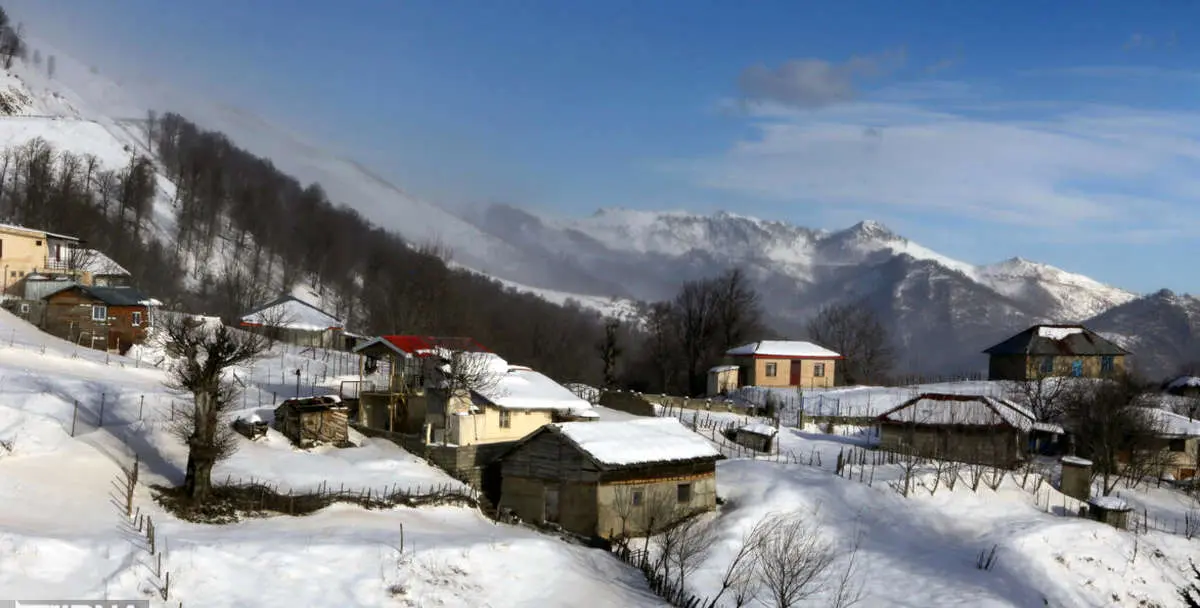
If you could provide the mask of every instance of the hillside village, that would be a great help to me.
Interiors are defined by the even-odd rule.
[[[150,600],[151,605],[572,606],[1189,606],[1200,600],[1195,558],[1200,541],[1200,376],[1140,374],[1131,344],[1068,318],[1013,324],[1002,339],[974,345],[987,366],[937,378],[902,364],[921,357],[893,339],[894,327],[856,300],[816,308],[803,332],[774,329],[753,283],[738,268],[671,286],[673,296],[626,316],[552,303],[462,270],[434,245],[411,245],[329,201],[317,185],[305,187],[218,133],[203,131],[178,114],[149,118],[139,126],[91,121],[80,131],[61,131],[68,118],[29,128],[53,78],[24,51],[0,44],[18,62],[3,77],[18,92],[0,123],[5,149],[1,182],[0,269],[0,600],[50,595]],[[112,181],[102,188],[75,155],[93,154],[78,133],[109,138],[110,158],[91,157]],[[271,219],[285,209],[302,217],[283,227]],[[319,234],[321,223],[338,223],[339,235]]]

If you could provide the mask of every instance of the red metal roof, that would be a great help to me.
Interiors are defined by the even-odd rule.
[[[491,352],[470,338],[460,337],[440,337],[405,335],[386,335],[381,337],[399,350],[411,355],[422,356],[428,356],[430,350],[439,347],[454,351],[477,352]]]

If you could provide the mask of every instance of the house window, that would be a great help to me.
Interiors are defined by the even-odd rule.
[[[20,312],[23,314],[28,314],[30,310],[30,305],[27,303],[21,303],[20,306]]]
[[[765,368],[765,375],[768,377],[775,377],[777,374],[777,364],[772,362],[770,363],[766,363]]]
[[[1115,368],[1115,362],[1113,356],[1101,356],[1101,373],[1112,373]]]
[[[142,313],[139,311],[134,311],[131,315],[131,322],[133,326],[140,326],[142,322]]]
[[[1054,357],[1047,356],[1042,358],[1040,366],[1040,372],[1044,374],[1049,374],[1053,373],[1054,369]]]
[[[1169,441],[1168,447],[1168,451],[1173,452],[1186,452],[1186,440],[1181,438],[1179,439],[1173,439]]]
[[[692,484],[688,483],[678,484],[677,489],[677,501],[682,504],[685,503],[690,503],[692,499]]]
[[[825,363],[815,363],[813,373],[814,377],[825,377]]]
[[[511,412],[507,410],[500,410],[499,415],[499,424],[501,428],[511,428]]]
[[[107,307],[104,305],[92,305],[92,320],[102,322],[107,320]]]
[[[1077,359],[1072,362],[1072,368],[1071,375],[1074,377],[1081,377],[1083,374],[1083,364],[1082,360]]]
[[[36,240],[34,245],[39,247],[42,245],[42,241],[40,240]]]
[[[631,496],[631,501],[633,506],[641,506],[644,502],[644,489],[633,489]]]

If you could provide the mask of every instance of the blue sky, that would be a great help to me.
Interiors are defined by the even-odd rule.
[[[1130,289],[1200,292],[1200,278],[1188,271],[1200,253],[1200,70],[1200,6],[1177,2],[995,3],[937,2],[642,2],[270,1],[205,3],[114,0],[106,3],[11,0],[4,5],[59,44],[104,66],[197,91],[248,109],[342,150],[417,194],[453,206],[506,201],[562,216],[586,215],[605,205],[649,209],[726,210],[832,230],[872,218],[935,250],[976,264],[1018,256],[1052,264]]]

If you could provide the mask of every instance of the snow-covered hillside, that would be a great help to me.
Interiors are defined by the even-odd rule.
[[[0,507],[0,595],[8,598],[61,597],[154,599],[154,605],[269,606],[576,606],[581,595],[597,606],[659,606],[638,572],[600,551],[584,548],[523,528],[497,524],[468,507],[397,508],[371,511],[336,504],[309,516],[256,518],[229,525],[200,525],[177,520],[153,501],[149,485],[181,482],[186,452],[170,431],[169,416],[189,398],[166,389],[151,351],[131,359],[83,349],[44,334],[0,310]],[[298,450],[274,430],[255,443],[238,436],[239,451],[215,470],[214,479],[249,478],[299,491],[342,484],[354,490],[461,485],[448,475],[386,441],[353,436],[360,447]],[[340,365],[335,357],[280,350],[237,374],[248,386],[241,415],[271,419],[271,400],[292,395],[291,370],[304,369],[302,392],[335,386]],[[124,496],[113,498],[136,454],[142,466],[134,504],[158,529],[158,555],[151,556],[144,538],[124,514]],[[169,602],[160,602],[168,572]]]

